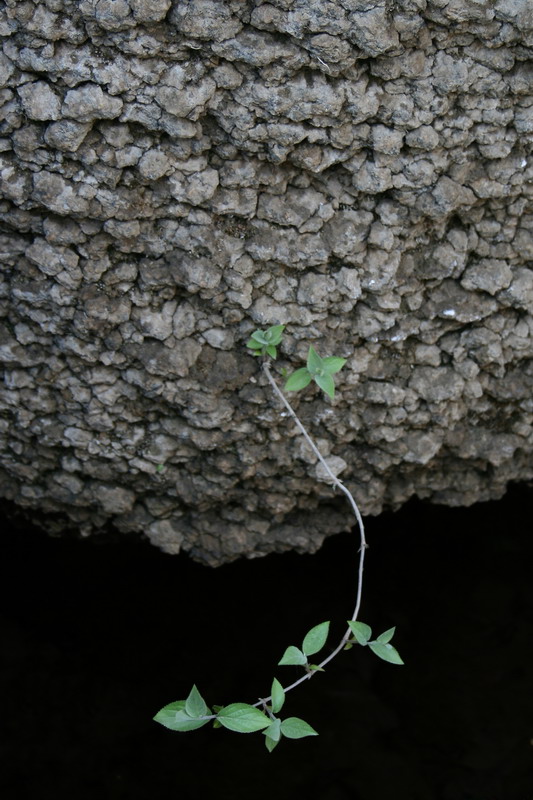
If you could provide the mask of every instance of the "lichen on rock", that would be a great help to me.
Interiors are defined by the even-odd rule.
[[[272,0],[245,4],[240,0],[6,0],[0,12],[0,79],[1,359],[5,376],[0,391],[0,494],[32,513],[52,513],[88,535],[110,521],[123,532],[141,532],[167,552],[185,551],[209,564],[289,549],[312,552],[326,537],[350,524],[341,498],[336,498],[278,406],[244,344],[253,328],[286,323],[280,366],[298,367],[309,346],[348,359],[332,406],[311,387],[295,399],[299,414],[354,492],[364,514],[397,507],[414,495],[439,503],[466,504],[500,496],[509,481],[532,479],[533,421],[533,153],[533,10],[528,0]]]

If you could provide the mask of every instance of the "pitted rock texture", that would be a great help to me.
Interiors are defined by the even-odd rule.
[[[253,328],[287,323],[280,366],[296,369],[312,343],[321,354],[348,358],[333,405],[310,387],[294,401],[302,418],[367,514],[398,506],[414,494],[440,503],[465,504],[502,495],[508,481],[533,478],[533,409],[533,4],[524,0],[5,0],[0,11],[2,284],[1,494],[21,506],[69,521],[88,534],[111,521],[123,532],[140,531],[169,553],[184,549],[210,564],[282,549],[314,550],[329,535],[352,523],[344,501],[316,479],[316,463],[243,345]]]

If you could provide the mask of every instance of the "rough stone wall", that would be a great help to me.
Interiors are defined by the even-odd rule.
[[[295,400],[298,411],[368,513],[399,505],[414,494],[442,503],[464,504],[501,495],[508,481],[533,477],[533,206],[533,3],[520,0],[5,0],[0,10],[1,182],[2,260],[0,354],[3,364],[0,494],[27,508],[56,513],[89,533],[110,520],[122,531],[142,531],[169,553],[183,548],[208,564],[290,548],[310,550],[351,522],[344,500],[316,481],[314,460],[276,403],[244,342],[255,327],[287,323],[281,365],[298,367],[309,346],[348,358],[333,405],[311,388]]]

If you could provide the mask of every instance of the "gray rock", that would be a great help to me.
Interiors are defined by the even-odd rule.
[[[465,323],[479,321],[497,310],[497,302],[481,293],[465,291],[455,280],[447,279],[442,282],[439,287],[432,291],[429,305],[440,318]]]
[[[408,146],[416,150],[432,151],[436,148],[439,142],[439,135],[430,125],[424,125],[408,132],[405,137],[405,141]]]
[[[179,66],[175,66],[170,69],[167,74],[162,77],[161,84],[156,93],[156,100],[162,109],[168,113],[180,118],[187,117],[192,120],[198,119],[204,106],[213,96],[216,90],[216,83],[212,78],[206,77],[196,82],[192,82],[188,78],[186,70]]]
[[[532,6],[524,0],[341,0],[275,0],[258,4],[215,0],[52,0],[34,4],[10,2],[0,24],[3,43],[0,57],[1,327],[0,451],[5,477],[3,492],[33,513],[47,511],[88,533],[111,520],[120,531],[142,533],[169,554],[183,550],[208,564],[289,549],[311,551],[350,521],[344,500],[320,479],[320,470],[245,345],[254,328],[286,324],[278,366],[289,371],[303,365],[310,343],[322,354],[347,358],[331,405],[314,384],[291,397],[329,462],[354,491],[365,515],[398,506],[415,493],[437,502],[468,503],[501,495],[509,481],[532,480],[533,243],[531,133],[533,129]]]
[[[28,83],[18,87],[17,92],[21,100],[23,108],[28,118],[40,121],[52,120],[56,120],[60,119],[61,99],[51,88],[45,81],[37,81],[36,82]]]
[[[195,339],[187,338],[182,340],[179,344],[172,348],[155,342],[146,342],[141,346],[137,346],[130,350],[150,375],[164,376],[171,379],[178,377],[186,377],[190,368],[196,361],[202,350],[201,346]]]
[[[435,88],[439,91],[446,94],[450,92],[457,91],[464,87],[467,82],[468,76],[468,67],[463,61],[442,51],[437,53],[433,69],[433,77]]]
[[[73,120],[66,120],[64,119],[53,123],[47,127],[44,134],[44,138],[47,144],[59,151],[72,152],[77,151],[91,129],[92,123],[80,123]]]
[[[15,67],[13,63],[5,54],[0,52],[0,85],[5,86],[15,71]]]
[[[528,0],[497,0],[495,7],[495,16],[499,19],[505,20],[516,26],[519,30],[528,31],[533,30],[533,10]]]
[[[341,457],[332,455],[333,456],[328,456],[324,459],[326,464],[327,464],[328,470],[320,463],[317,464],[315,471],[316,477],[318,481],[322,481],[331,484],[333,483],[329,473],[330,472],[337,478],[348,466],[347,462],[343,459]]]
[[[139,161],[139,170],[143,178],[151,180],[157,180],[167,174],[171,168],[171,163],[169,159],[163,151],[153,149],[146,152]]]
[[[68,273],[74,271],[78,264],[80,258],[71,249],[63,247],[53,246],[46,241],[46,239],[36,238],[33,243],[25,251],[26,258],[35,263],[44,274],[49,275],[56,276],[64,270]]]
[[[159,309],[152,309],[142,308],[134,309],[132,319],[137,320],[140,328],[144,335],[164,341],[172,335],[173,329],[173,319],[175,310],[177,305],[175,301],[168,301]]]
[[[369,4],[368,10],[355,11],[349,15],[350,27],[349,39],[355,44],[366,54],[374,57],[382,55],[399,47],[399,37],[391,22],[390,18],[387,12],[385,0],[379,0],[375,3]]]
[[[105,485],[100,485],[95,493],[96,497],[104,512],[111,515],[128,513],[132,509],[135,501],[135,494],[132,492],[119,486]]]
[[[59,175],[43,170],[33,175],[33,190],[32,195],[35,200],[43,205],[45,209],[63,215],[87,213],[89,206],[89,198],[96,193],[90,186],[88,193],[83,185],[78,188],[74,183],[66,181]]]
[[[294,44],[281,41],[275,36],[267,32],[250,29],[240,31],[236,38],[229,38],[213,44],[213,52],[229,61],[236,61],[257,66],[264,66],[280,59],[289,59],[294,60],[299,58],[299,49]]]
[[[211,347],[224,350],[230,350],[234,347],[235,341],[233,333],[227,329],[221,328],[212,328],[203,332],[203,337]]]
[[[407,451],[403,457],[406,462],[424,465],[431,461],[437,455],[441,448],[444,437],[440,437],[419,431],[416,431],[409,434],[405,440]]]
[[[165,552],[173,555],[179,553],[184,539],[184,535],[178,522],[171,519],[163,519],[152,522],[148,527],[146,532],[148,537],[153,544]]]
[[[186,0],[174,6],[170,14],[170,22],[174,25],[184,34],[195,38],[220,41],[234,37],[242,29],[242,24],[228,5],[218,3],[214,0]]]
[[[257,218],[262,219],[267,219],[280,225],[300,227],[324,204],[325,196],[311,189],[300,190],[290,188],[282,197],[274,195],[264,194],[260,195],[257,208]]]
[[[309,273],[300,277],[297,295],[298,303],[303,306],[310,306],[318,310],[325,310],[335,288],[335,280],[326,276]]]
[[[119,98],[111,96],[103,91],[101,87],[95,84],[87,84],[81,88],[68,91],[65,96],[61,111],[62,115],[82,123],[91,122],[98,119],[112,119],[119,116],[123,107],[123,101]]]
[[[464,380],[452,369],[448,367],[440,367],[436,368],[428,367],[416,367],[413,371],[412,375],[409,381],[409,386],[428,403],[438,403],[449,400],[460,399],[464,387]]]
[[[138,22],[158,22],[164,19],[172,4],[172,0],[128,0],[131,9],[135,18]]]
[[[169,179],[169,183],[170,193],[176,200],[189,203],[193,205],[199,205],[212,198],[219,184],[219,179],[218,172],[213,169],[208,169],[186,176],[182,173],[177,171],[172,174]]]
[[[394,130],[382,125],[377,125],[372,128],[373,144],[374,150],[389,155],[398,155],[401,151],[403,143],[403,132]]]
[[[530,314],[533,314],[533,271],[526,267],[521,267],[513,273],[512,280],[509,288],[501,293],[501,298],[503,302],[511,304],[513,306],[526,311]]]
[[[131,16],[131,9],[128,0],[98,0],[94,5],[94,16],[99,25],[106,30],[111,31],[121,31],[126,30],[135,24]],[[88,8],[90,4],[85,0],[81,8]]]
[[[235,92],[236,101],[259,106],[267,115],[285,116],[289,119],[298,122],[315,117],[326,116],[336,117],[339,113],[345,99],[343,86],[334,87],[324,78],[320,75],[314,75],[310,80],[297,76],[287,85],[283,87],[269,84],[259,80],[241,85]]]
[[[512,271],[507,262],[499,259],[482,259],[478,262],[473,264],[466,269],[461,278],[461,284],[465,289],[472,290],[482,290],[494,295],[501,290],[509,287],[513,276]]]

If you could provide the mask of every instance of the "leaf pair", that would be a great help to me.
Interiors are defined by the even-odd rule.
[[[338,372],[346,363],[346,359],[332,356],[323,358],[319,356],[312,346],[310,346],[307,361],[307,366],[296,370],[287,380],[284,387],[286,391],[298,391],[306,387],[312,380],[333,400],[335,391],[335,384],[332,375]]]
[[[296,739],[303,738],[307,736],[316,736],[318,734],[310,725],[300,718],[295,717],[291,717],[282,721],[276,718],[267,729],[263,731],[266,737],[265,744],[270,753],[279,742],[284,735],[287,738]]]
[[[186,701],[177,701],[166,706],[157,713],[153,720],[170,729],[184,732],[198,729],[213,719],[216,726],[222,726],[234,731],[246,733],[258,731],[268,727],[271,721],[265,714],[252,705],[241,703],[235,703],[217,709],[217,713],[213,715],[195,686],[194,685]]]
[[[277,351],[276,347],[280,344],[285,325],[277,325],[269,328],[265,331],[261,330],[257,330],[251,335],[251,339],[247,342],[247,346],[254,351],[253,355],[261,356],[268,355],[273,358],[277,358]]]
[[[395,632],[395,627],[389,629],[378,636],[376,640],[370,641],[372,634],[372,629],[364,623],[354,620],[347,622],[354,638],[348,644],[355,642],[363,646],[368,645],[371,650],[380,658],[392,664],[403,665],[404,663],[395,647],[389,643]]]
[[[177,701],[169,704],[163,708],[155,715],[154,720],[169,729],[183,732],[197,729],[208,723],[213,717],[211,712],[195,686],[193,686],[187,700],[183,701]]]
[[[329,620],[312,628],[306,635],[303,640],[301,650],[294,646],[289,646],[286,650],[278,665],[298,665],[306,667],[312,670],[319,669],[314,665],[308,665],[308,656],[313,655],[320,651],[324,647],[329,631]]]
[[[297,739],[318,734],[309,724],[297,717],[291,717],[282,721],[273,715],[280,712],[285,700],[285,693],[279,681],[274,677],[271,692],[271,705],[272,719],[270,724],[263,732],[265,736],[265,744],[270,753],[275,748],[283,736],[287,738]]]

